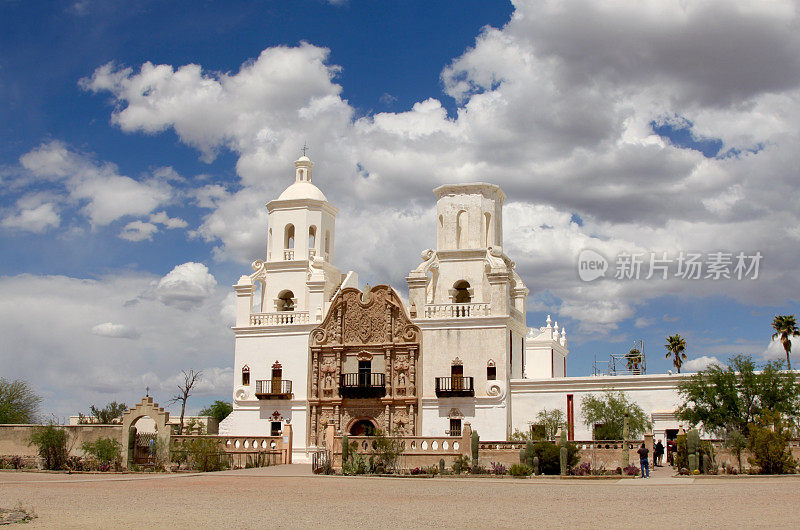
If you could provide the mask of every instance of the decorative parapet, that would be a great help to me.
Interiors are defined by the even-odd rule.
[[[258,313],[252,313],[250,316],[250,326],[256,326],[288,325],[291,324],[306,324],[311,322],[308,311],[278,311],[280,312]]]
[[[425,306],[424,318],[429,319],[471,318],[474,317],[483,317],[492,315],[491,304],[487,303],[452,303],[450,304],[429,304]]]

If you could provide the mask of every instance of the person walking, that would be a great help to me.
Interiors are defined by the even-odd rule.
[[[663,467],[662,462],[663,457],[664,453],[664,446],[662,443],[661,439],[659,439],[656,444],[654,448],[654,467]]]
[[[648,462],[649,451],[645,445],[643,442],[637,452],[638,452],[640,459],[640,463],[642,478],[650,478],[649,467],[649,460]]]

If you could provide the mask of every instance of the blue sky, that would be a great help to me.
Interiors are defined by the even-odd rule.
[[[182,368],[204,369],[209,377],[194,402],[196,408],[215,398],[229,399],[232,346],[229,287],[264,250],[265,204],[292,181],[292,163],[306,140],[315,163],[315,181],[341,210],[337,222],[337,266],[360,271],[362,282],[390,283],[406,294],[403,278],[418,262],[420,250],[432,246],[433,188],[443,183],[483,180],[500,184],[507,193],[504,247],[530,289],[528,325],[541,326],[549,313],[565,327],[570,341],[569,375],[588,375],[593,359],[627,351],[635,339],[644,339],[650,372],[670,369],[663,347],[666,334],[684,334],[693,368],[741,352],[764,360],[783,354],[769,339],[772,315],[796,313],[798,281],[795,273],[800,224],[797,203],[800,70],[796,4],[786,1],[763,6],[654,2],[625,9],[612,2],[384,2],[136,3],[84,1],[68,3],[3,2],[0,12],[0,242],[0,305],[3,377],[28,379],[46,398],[43,410],[65,416],[114,399],[133,402],[148,384],[164,402]],[[614,258],[621,253],[756,253],[763,254],[758,280],[652,280],[613,280]],[[611,273],[590,283],[578,279],[578,253],[587,247],[611,261]]]

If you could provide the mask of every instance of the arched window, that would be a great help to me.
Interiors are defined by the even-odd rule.
[[[454,303],[471,303],[470,284],[464,280],[460,280],[454,284],[453,288],[455,292],[453,298]]]
[[[242,385],[245,386],[249,386],[250,382],[250,371],[249,366],[245,365],[242,369]]]
[[[457,226],[456,230],[457,248],[468,248],[468,213],[462,209],[457,215]]]
[[[294,297],[293,292],[289,290],[285,290],[280,293],[278,298],[278,304],[277,311],[294,311]]]
[[[285,229],[284,248],[287,249],[293,249],[295,240],[295,228],[293,224],[288,224]]]
[[[311,249],[315,249],[316,247],[316,227],[312,225],[312,226],[309,227],[309,239],[308,248]]]
[[[487,247],[491,246],[493,244],[493,240],[492,240],[490,227],[491,225],[491,214],[487,212],[484,215],[484,220],[485,224],[484,231],[484,246]]]

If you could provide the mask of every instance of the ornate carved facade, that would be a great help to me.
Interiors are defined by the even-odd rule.
[[[373,426],[386,432],[415,436],[419,431],[418,396],[416,384],[421,343],[420,329],[411,322],[401,300],[391,287],[382,285],[371,288],[366,287],[363,293],[356,288],[344,288],[334,299],[324,321],[310,333],[311,362],[309,404],[310,408],[309,445],[317,445],[321,442],[324,426],[332,419],[341,432],[350,433],[357,423],[364,425],[368,422]]]

